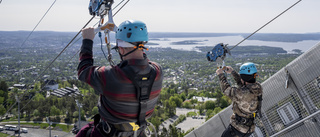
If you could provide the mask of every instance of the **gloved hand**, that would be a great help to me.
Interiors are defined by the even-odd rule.
[[[230,66],[226,66],[224,70],[225,70],[225,72],[230,74],[233,70],[234,69]]]
[[[224,73],[223,72],[222,68],[220,68],[216,70],[217,75]]]
[[[83,39],[86,39],[93,40],[95,36],[94,32],[94,28],[90,27],[88,28],[82,29],[82,35]]]

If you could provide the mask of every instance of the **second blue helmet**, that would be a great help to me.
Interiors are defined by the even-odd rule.
[[[244,63],[240,68],[240,69],[239,73],[242,74],[248,75],[252,75],[256,73],[257,73],[257,69],[255,65],[253,64],[255,63],[248,62],[246,63]]]

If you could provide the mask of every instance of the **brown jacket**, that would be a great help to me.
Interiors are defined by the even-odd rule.
[[[237,129],[239,131],[243,133],[249,133],[254,132],[255,126],[255,124],[252,125],[251,128],[245,125],[239,124],[238,125],[235,118],[235,114],[236,114],[242,117],[248,118],[252,118],[253,113],[257,113],[256,112],[258,108],[258,96],[262,96],[262,86],[258,83],[251,83],[246,85],[242,84],[240,76],[237,72],[233,71],[232,70],[232,75],[237,84],[237,87],[231,87],[226,78],[223,74],[219,74],[220,84],[223,93],[231,99],[233,103],[233,113],[231,117],[231,125]],[[248,132],[249,128],[251,130]]]

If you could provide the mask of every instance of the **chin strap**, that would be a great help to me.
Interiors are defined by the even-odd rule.
[[[137,43],[132,43],[130,44],[136,45],[138,46],[134,46],[134,49],[125,54],[124,55],[120,54],[120,51],[119,54],[121,58],[122,61],[124,59],[122,58],[130,54],[139,49],[140,50],[144,50],[142,49],[150,50],[148,48],[144,47],[144,46],[143,42],[137,42],[139,43],[135,42]]]

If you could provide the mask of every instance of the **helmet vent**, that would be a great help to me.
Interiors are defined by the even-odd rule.
[[[126,27],[123,28],[126,29]]]
[[[133,33],[127,33],[127,38],[130,38],[132,34]]]
[[[127,29],[130,31],[131,31],[131,28]]]
[[[140,28],[141,32],[143,29],[144,28]]]

